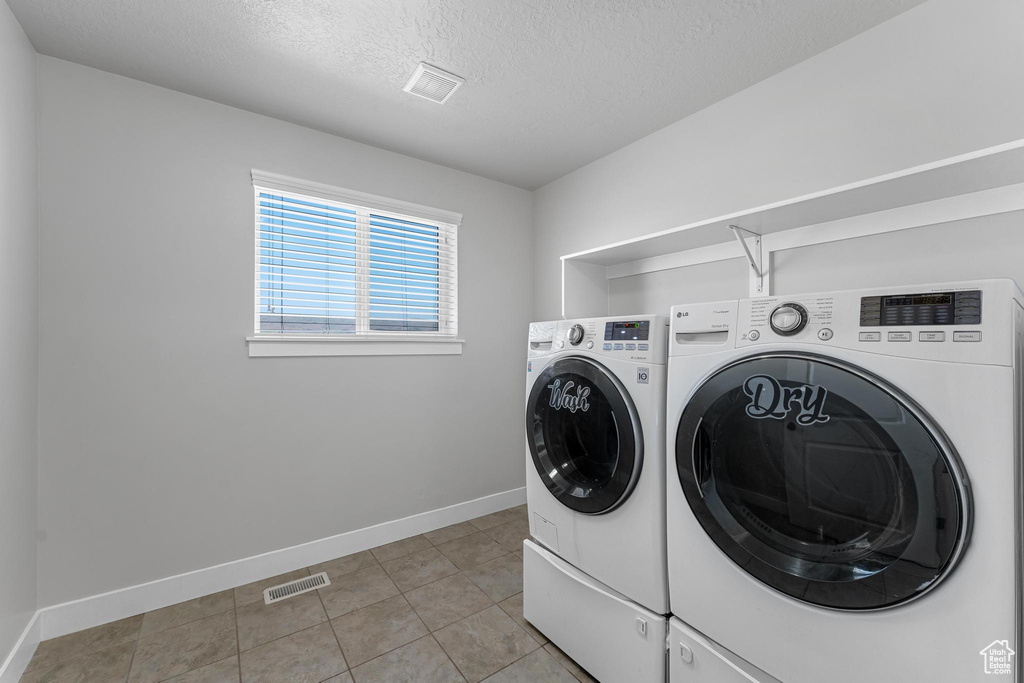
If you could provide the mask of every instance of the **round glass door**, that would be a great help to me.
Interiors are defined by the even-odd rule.
[[[969,493],[960,460],[935,425],[908,399],[876,377],[836,361],[808,355],[767,355],[741,360],[715,373],[698,388],[681,415],[676,438],[677,471],[687,500],[700,524],[722,551],[753,577],[793,598],[824,607],[852,610],[879,609],[912,600],[934,587],[956,564],[969,536]]]
[[[609,512],[622,503],[632,491],[641,470],[643,453],[641,427],[633,404],[622,384],[600,364],[584,358],[571,357],[558,360],[544,369],[536,379],[527,402],[527,437],[533,460],[538,473],[550,492],[566,506],[581,513],[598,514]]]

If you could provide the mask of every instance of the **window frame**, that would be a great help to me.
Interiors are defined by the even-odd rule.
[[[329,185],[253,169],[251,173],[254,211],[252,226],[255,280],[253,333],[246,338],[250,357],[338,356],[345,355],[440,355],[461,354],[464,341],[458,335],[458,248],[457,234],[463,214]],[[439,331],[369,331],[368,293],[360,291],[357,307],[356,331],[352,333],[287,333],[259,332],[260,316],[259,308],[260,294],[259,191],[281,192],[331,202],[341,203],[366,212],[379,212],[403,218],[438,224],[447,231],[448,246],[451,262],[450,315],[439,320]],[[359,251],[369,258],[367,247],[364,243]],[[356,266],[368,271],[368,263]]]

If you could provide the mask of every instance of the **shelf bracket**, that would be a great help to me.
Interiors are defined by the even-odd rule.
[[[736,225],[728,225],[734,236],[741,246],[747,258],[752,270],[751,295],[763,294],[766,275],[762,258],[762,236]],[[753,249],[748,245],[747,238],[753,238]]]

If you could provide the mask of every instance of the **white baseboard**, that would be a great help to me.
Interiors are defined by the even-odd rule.
[[[33,614],[21,636],[3,663],[0,667],[0,683],[18,683],[24,671],[27,667],[40,641],[40,612],[38,611]]]
[[[238,586],[461,522],[527,502],[525,486],[430,511],[286,548],[41,609],[35,615],[0,671],[0,683],[17,682],[39,642]]]

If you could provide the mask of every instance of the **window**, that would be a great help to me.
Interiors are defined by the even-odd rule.
[[[456,342],[457,329],[457,262],[456,233],[462,215],[253,170],[255,202],[255,337],[250,338],[250,355],[311,355],[279,352],[253,353],[253,343],[270,339],[381,342],[365,348],[390,353],[447,353],[434,345],[423,351],[396,349],[395,342]]]

